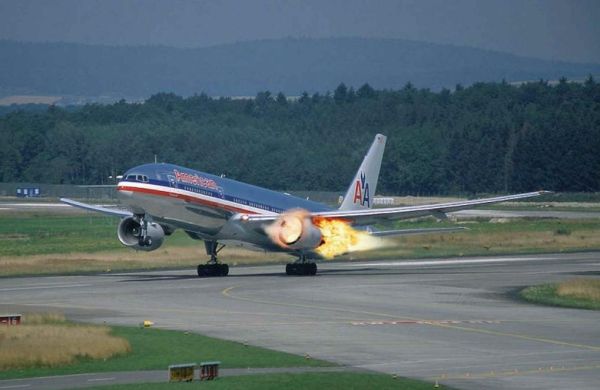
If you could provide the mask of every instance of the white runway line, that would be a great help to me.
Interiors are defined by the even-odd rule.
[[[92,286],[92,284],[72,284],[68,285],[42,285],[36,286],[22,287],[4,288],[0,288],[0,291],[11,291],[28,290],[45,289],[64,288],[85,287]]]
[[[9,389],[22,388],[29,387],[32,385],[30,384],[25,384],[21,385],[17,385],[5,386],[1,386],[0,389]]]
[[[89,382],[102,381],[108,381],[116,379],[113,377],[109,377],[111,378],[94,378],[86,380]]]
[[[538,257],[534,258],[528,257],[524,257],[518,258],[511,257],[507,258],[494,258],[488,259],[482,258],[476,259],[437,260],[415,261],[401,261],[379,262],[369,262],[357,263],[339,264],[346,267],[384,266],[399,267],[443,265],[475,264],[499,263],[510,262],[544,261],[549,260],[558,260],[557,258],[551,257]]]

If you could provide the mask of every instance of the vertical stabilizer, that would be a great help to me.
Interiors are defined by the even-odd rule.
[[[381,134],[377,134],[369,150],[365,156],[360,166],[343,199],[339,210],[355,210],[371,208],[377,185],[384,150],[387,137]]]

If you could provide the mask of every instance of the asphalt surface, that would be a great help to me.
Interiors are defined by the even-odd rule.
[[[168,370],[154,370],[152,371],[89,373],[37,378],[29,378],[0,381],[0,389],[6,390],[10,389],[39,390],[59,390],[73,388],[81,388],[121,384],[144,383],[163,383],[168,381]],[[219,369],[219,377],[265,374],[286,373],[323,372],[331,372],[352,371],[352,368],[342,367],[292,367],[290,368],[253,368]],[[197,368],[194,374],[194,381],[199,380],[199,373]]]
[[[600,253],[581,253],[485,258],[337,263],[320,263],[317,277],[286,277],[283,266],[233,267],[228,278],[197,279],[193,270],[145,272],[139,273],[0,279],[0,312],[61,311],[74,320],[112,324],[137,325],[144,320],[151,320],[159,327],[195,331],[208,335],[332,361],[350,367],[430,380],[466,389],[597,389],[600,382],[600,312],[538,306],[513,299],[514,292],[525,286],[577,277],[600,277]],[[11,385],[0,381],[0,388]]]

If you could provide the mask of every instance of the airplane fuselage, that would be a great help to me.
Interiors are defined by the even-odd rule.
[[[182,229],[195,238],[225,241],[236,241],[238,233],[234,227],[229,228],[228,222],[234,214],[247,214],[276,215],[290,209],[299,208],[312,212],[327,211],[332,209],[322,204],[252,185],[171,164],[161,163],[142,165],[128,170],[117,186],[117,193],[122,202],[135,213],[148,215],[155,221],[170,227]],[[256,239],[261,243],[260,248],[271,247],[272,243],[261,233],[257,232]]]

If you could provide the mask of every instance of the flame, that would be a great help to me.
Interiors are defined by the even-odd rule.
[[[322,234],[323,244],[316,248],[316,252],[325,258],[328,259],[350,252],[370,250],[385,246],[385,241],[366,232],[354,229],[347,221],[334,219],[315,218],[313,222]]]

